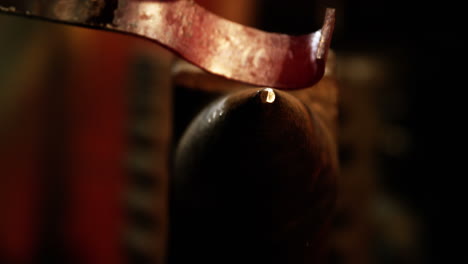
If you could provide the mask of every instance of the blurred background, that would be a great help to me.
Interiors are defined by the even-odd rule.
[[[107,32],[56,24],[0,14],[0,263],[163,263],[167,230],[167,186],[172,133],[173,113],[182,110],[173,97],[171,79],[174,56],[156,45],[142,40]],[[329,263],[446,263],[467,260],[456,252],[451,235],[463,231],[455,223],[443,224],[442,219],[456,216],[443,213],[444,203],[442,199],[456,182],[451,175],[459,175],[444,163],[452,155],[449,146],[460,144],[453,120],[460,107],[455,101],[455,89],[461,86],[457,79],[461,71],[459,56],[462,52],[461,10],[448,2],[416,4],[403,1],[291,0],[286,2],[278,0],[198,0],[201,5],[228,19],[268,31],[292,34],[305,34],[321,28],[325,7],[336,7],[337,21],[332,47],[336,55],[337,75],[340,87],[339,108],[339,151],[341,166],[338,207],[333,227]]]

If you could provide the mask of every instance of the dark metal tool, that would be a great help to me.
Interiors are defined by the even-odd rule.
[[[323,76],[328,51],[334,27],[335,15],[334,9],[327,9],[322,29],[308,35],[294,36],[265,32],[226,20],[204,9],[191,0],[46,0],[0,0],[0,13],[16,14],[58,22],[124,33],[141,37],[163,45],[188,61],[211,73],[235,80],[259,86],[265,86],[283,89],[295,89],[309,87],[318,82]]]

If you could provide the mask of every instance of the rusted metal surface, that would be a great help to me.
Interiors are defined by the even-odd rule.
[[[85,0],[55,0],[51,1],[31,0],[18,1],[0,0],[0,12],[18,14],[60,22],[136,35],[156,42],[168,48],[187,60],[211,73],[235,80],[255,85],[286,89],[295,89],[309,87],[318,82],[323,76],[328,51],[333,31],[335,18],[333,9],[327,9],[322,29],[308,35],[292,36],[265,32],[229,21],[209,12],[190,0],[158,0],[154,1],[144,0]]]

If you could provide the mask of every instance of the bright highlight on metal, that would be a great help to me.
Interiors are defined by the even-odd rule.
[[[261,93],[260,95],[263,102],[268,103],[273,103],[275,101],[276,97],[276,95],[273,89],[269,88],[266,88],[259,92]]]

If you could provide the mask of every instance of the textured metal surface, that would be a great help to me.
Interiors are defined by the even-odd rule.
[[[333,31],[335,18],[333,9],[327,9],[322,29],[308,35],[292,36],[265,32],[229,21],[209,12],[190,0],[158,0],[154,1],[142,0],[84,0],[56,0],[52,1],[30,0],[17,1],[0,0],[0,12],[19,14],[66,23],[132,34],[154,41],[170,49],[185,59],[214,74],[250,84],[285,89],[293,89],[309,87],[318,82],[323,76],[328,51]]]

